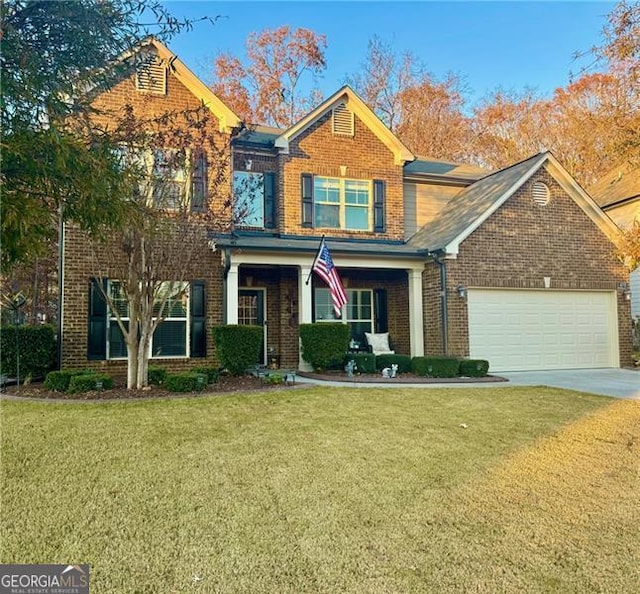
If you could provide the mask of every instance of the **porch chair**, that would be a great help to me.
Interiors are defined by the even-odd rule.
[[[371,333],[365,332],[365,338],[370,351],[375,355],[382,355],[395,354],[395,350],[391,350],[389,343],[389,332],[379,333]]]

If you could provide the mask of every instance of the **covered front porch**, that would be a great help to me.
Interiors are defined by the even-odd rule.
[[[334,314],[328,286],[311,271],[318,242],[304,239],[294,251],[291,246],[266,246],[229,245],[223,247],[224,278],[223,307],[223,321],[228,324],[255,324],[264,326],[263,363],[303,369],[307,367],[300,356],[298,327],[301,323],[341,322],[350,325],[352,339],[365,346],[364,332],[388,332],[393,346],[397,353],[419,356],[424,354],[423,258],[397,254],[385,255],[380,245],[376,254],[371,253],[371,243],[364,246],[328,241],[334,263],[342,279],[348,299],[339,318]]]

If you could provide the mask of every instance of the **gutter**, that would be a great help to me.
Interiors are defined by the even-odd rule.
[[[441,306],[442,328],[442,339],[444,356],[448,356],[448,310],[447,287],[447,276],[445,258],[446,254],[444,250],[440,249],[429,253],[435,263],[439,264],[440,272],[440,286]]]

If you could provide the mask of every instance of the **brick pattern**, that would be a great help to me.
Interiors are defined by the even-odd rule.
[[[551,289],[615,290],[620,282],[627,280],[627,273],[615,255],[614,246],[546,170],[541,170],[528,181],[487,220],[462,243],[457,259],[447,260],[447,277],[449,353],[453,355],[469,356],[467,301],[458,297],[456,287],[461,284],[467,287],[544,289],[544,276],[551,277]],[[441,318],[438,301],[431,286],[434,278],[425,281],[425,302],[427,306],[425,330],[429,352],[442,352],[438,337],[441,332]],[[630,303],[618,292],[618,312],[620,347],[620,363],[624,366],[631,364],[630,319]],[[551,201],[545,206],[539,206],[531,199],[531,187],[537,180],[547,184],[551,192]]]
[[[314,236],[324,233],[329,237],[346,237],[402,240],[404,236],[403,187],[402,167],[394,164],[394,154],[355,116],[355,137],[333,135],[331,129],[331,114],[328,113],[308,128],[290,144],[290,153],[279,157],[281,176],[279,187],[280,227],[283,233]],[[306,228],[301,227],[301,173],[308,173],[333,177],[341,177],[341,166],[347,166],[345,178],[370,180],[377,179],[386,181],[386,233]]]

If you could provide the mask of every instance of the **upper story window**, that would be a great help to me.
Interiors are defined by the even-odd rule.
[[[273,172],[262,173],[246,171],[235,171],[233,177],[234,213],[237,225],[241,227],[260,228],[274,228],[276,223],[275,176]]]
[[[121,151],[124,166],[133,168],[141,178],[139,191],[141,196],[147,199],[149,203],[158,208],[175,211],[187,208],[195,211],[202,210],[206,203],[207,181],[207,161],[206,152],[201,149],[176,149],[172,148],[140,149],[125,146]]]
[[[378,180],[362,180],[326,177],[302,174],[302,225],[308,227],[383,232],[385,228],[385,183]]]

